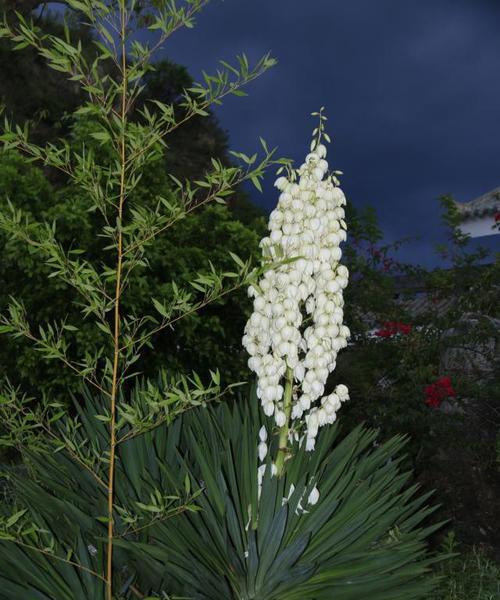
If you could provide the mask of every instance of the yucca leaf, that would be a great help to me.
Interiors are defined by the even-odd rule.
[[[152,494],[183,495],[187,476],[192,491],[202,490],[196,500],[201,512],[187,512],[149,526],[136,535],[127,532],[117,515],[116,524],[115,557],[117,577],[123,577],[121,587],[128,591],[131,580],[144,594],[188,597],[200,600],[332,600],[409,600],[426,597],[436,581],[429,572],[436,559],[426,552],[425,538],[441,525],[428,522],[434,508],[426,506],[430,494],[417,495],[417,486],[408,484],[410,473],[400,471],[401,449],[407,440],[401,435],[374,446],[377,433],[358,427],[343,437],[339,425],[322,430],[313,453],[296,443],[281,478],[272,477],[270,460],[259,492],[257,482],[257,444],[259,428],[264,424],[270,433],[273,425],[259,413],[255,396],[248,401],[193,411],[170,425],[131,439],[119,446],[115,486],[118,505],[133,508],[138,502],[148,506]],[[66,545],[75,548],[80,564],[94,570],[102,569],[104,527],[96,518],[105,514],[106,492],[87,470],[75,464],[63,450],[53,455],[33,456],[31,463],[35,478],[12,477],[19,508]],[[0,599],[82,600],[103,598],[101,581],[66,564],[21,549],[5,541],[0,543]],[[100,401],[87,392],[79,408],[82,439],[93,439],[98,446],[105,437],[105,425],[94,418]],[[307,505],[308,494],[315,485],[321,493],[316,506]],[[276,441],[271,438],[269,456],[276,451]],[[94,545],[95,556],[88,551]]]

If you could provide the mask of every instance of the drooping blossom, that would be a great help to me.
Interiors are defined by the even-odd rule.
[[[319,500],[320,494],[318,488],[315,486],[311,491],[308,497],[308,504],[313,505],[317,504],[318,500]]]
[[[280,428],[289,422],[297,430],[305,430],[307,450],[313,450],[319,427],[334,422],[341,403],[350,398],[346,385],[338,385],[333,393],[324,396],[328,375],[335,369],[337,353],[346,346],[351,332],[343,323],[343,290],[348,282],[348,269],[339,263],[342,255],[340,245],[346,238],[346,226],[344,216],[345,197],[334,174],[329,174],[325,146],[317,140],[301,167],[277,178],[275,185],[281,193],[276,208],[269,217],[269,235],[261,241],[263,260],[279,262],[279,266],[267,270],[258,285],[249,287],[249,296],[253,298],[253,313],[247,323],[243,343],[250,356],[248,366],[258,377],[257,395],[267,416],[274,416],[275,424]],[[292,381],[294,392],[290,407],[283,405],[287,377]],[[259,454],[264,455],[263,439]]]

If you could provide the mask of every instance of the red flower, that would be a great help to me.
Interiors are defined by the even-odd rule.
[[[450,378],[445,376],[446,377],[442,377],[436,382],[442,389],[444,394],[445,391],[448,397],[449,396],[453,397],[456,395],[452,385],[451,380]]]
[[[500,212],[497,212],[494,216],[495,223],[496,223],[500,222]]]
[[[443,400],[449,397],[454,397],[456,395],[449,377],[445,376],[439,379],[434,383],[424,387],[425,397],[426,395],[425,402],[429,407],[438,408]]]
[[[426,398],[425,403],[429,406],[433,408],[439,408],[441,401],[438,397],[434,396],[430,396]]]
[[[404,335],[405,335],[409,334],[412,330],[412,326],[411,324],[407,324],[399,323],[399,332]]]
[[[375,332],[375,335],[379,337],[391,337],[393,334],[394,336],[393,332],[387,329],[380,329]]]
[[[383,261],[383,268],[384,272],[386,272],[390,270],[394,262],[392,258],[384,258]]]
[[[412,329],[412,325],[398,322],[383,322],[383,328],[375,332],[375,335],[382,337],[391,337],[399,333],[403,335],[406,335],[410,333]]]

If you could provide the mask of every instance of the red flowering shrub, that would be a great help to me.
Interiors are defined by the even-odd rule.
[[[450,378],[446,376],[439,378],[436,382],[425,387],[425,403],[432,408],[437,408],[440,406],[442,401],[449,397],[455,397],[456,395]]]
[[[399,322],[385,322],[380,330],[376,331],[375,335],[379,337],[391,337],[398,334],[406,335],[410,333],[412,329],[412,325]]]
[[[368,249],[368,254],[372,257],[373,261],[373,265],[376,269],[380,267],[381,272],[387,273],[392,271],[396,272],[401,270],[404,266],[393,258],[387,255],[390,249],[389,245],[379,249],[371,245]]]
[[[493,229],[495,229],[500,230],[500,212],[496,212],[494,216],[494,220]]]

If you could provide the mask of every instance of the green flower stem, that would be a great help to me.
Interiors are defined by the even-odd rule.
[[[290,418],[292,406],[293,376],[293,370],[289,367],[287,367],[285,378],[286,377],[284,395],[284,411],[286,418],[285,424],[280,428],[278,452],[276,460],[277,476],[281,477],[283,473],[286,457],[289,451],[288,446],[288,437],[290,426]]]

